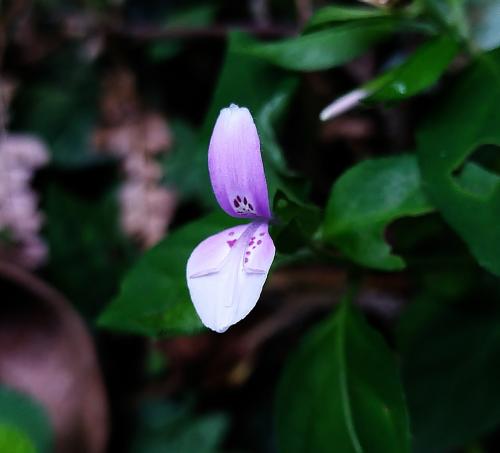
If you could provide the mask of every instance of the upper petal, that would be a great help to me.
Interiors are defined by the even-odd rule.
[[[220,206],[230,215],[236,217],[252,218],[257,217],[270,218],[270,211],[268,197],[268,192],[260,150],[260,142],[254,121],[248,109],[231,104],[230,107],[222,109],[216,122],[209,145],[208,162],[211,181],[215,195]]]
[[[206,239],[195,248],[190,257],[187,264],[186,275],[191,298],[198,314],[205,325],[214,331],[223,332],[247,315],[255,305],[260,295],[275,254],[275,247],[267,231],[267,223],[252,223],[251,224],[228,229]]]

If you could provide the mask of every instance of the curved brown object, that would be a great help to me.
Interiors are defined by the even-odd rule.
[[[92,340],[81,318],[61,294],[32,274],[10,263],[0,261],[0,275],[26,292],[21,304],[9,304],[3,295],[0,307],[0,383],[28,394],[41,403],[49,414],[54,432],[56,453],[101,453],[105,451],[108,433],[108,419],[106,395]]]

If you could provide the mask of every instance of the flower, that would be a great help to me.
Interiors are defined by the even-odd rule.
[[[338,116],[352,109],[360,102],[372,94],[372,91],[364,88],[359,88],[348,93],[335,100],[320,112],[320,117],[321,121],[326,121]]]
[[[248,109],[231,104],[228,108],[222,109],[216,122],[209,145],[208,162],[210,177],[215,196],[221,208],[230,216],[245,219],[251,219],[250,223],[227,229],[207,238],[194,249],[187,263],[186,276],[191,298],[198,314],[205,325],[216,332],[224,332],[232,325],[244,318],[254,307],[260,295],[275,254],[275,247],[268,231],[268,226],[271,219],[267,185],[260,150],[260,143],[255,124]]]
[[[5,254],[12,260],[25,267],[34,268],[42,264],[47,256],[47,247],[38,234],[44,220],[43,216],[37,209],[38,199],[30,184],[36,169],[46,164],[49,158],[48,152],[45,146],[37,137],[26,134],[15,134],[7,133],[0,139],[0,232],[6,232],[9,240],[0,240],[0,255]]]

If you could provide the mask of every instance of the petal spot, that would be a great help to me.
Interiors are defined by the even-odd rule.
[[[250,215],[255,215],[257,214],[253,205],[246,196],[239,195],[235,195],[232,199],[233,204],[235,212],[239,214]]]
[[[232,248],[236,242],[238,240],[235,239],[227,241],[227,244],[230,245],[228,246]]]

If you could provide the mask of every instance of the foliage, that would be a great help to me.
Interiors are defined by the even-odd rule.
[[[331,452],[332,446],[344,452],[410,452],[409,424],[402,389],[394,359],[380,335],[370,327],[350,305],[350,301],[346,297],[333,317],[325,321],[306,337],[298,350],[292,357],[284,372],[277,395],[277,417],[280,451],[295,452],[315,451],[320,452]]]
[[[260,57],[281,67],[294,70],[310,71],[331,68],[342,64],[360,55],[376,43],[389,35],[396,27],[392,20],[383,20],[368,24],[342,24],[330,29],[316,31],[294,38],[276,43],[256,44],[247,44],[241,48],[241,52]]]
[[[48,221],[45,230],[51,252],[50,264],[47,269],[49,276],[68,297],[86,314],[93,317],[101,310],[104,304],[117,291],[117,283],[137,253],[134,246],[124,236],[117,224],[117,208],[114,196],[110,194],[96,201],[83,199],[65,190],[62,186],[55,185],[48,188],[44,199]],[[85,264],[77,267],[73,266],[75,262]],[[94,305],[88,302],[94,300]],[[88,282],[94,282],[91,286]]]
[[[453,175],[476,148],[481,145],[500,145],[497,125],[500,119],[497,107],[500,96],[500,88],[497,82],[500,69],[500,53],[494,52],[483,56],[462,75],[438,111],[430,116],[419,132],[418,154],[424,182],[431,198],[451,227],[455,229],[467,244],[479,263],[493,273],[500,274],[500,259],[497,252],[500,248],[500,233],[491,226],[500,211],[500,185],[496,184],[484,191],[477,185],[475,192],[466,191],[454,182]],[[450,124],[464,124],[454,134],[449,134]],[[485,176],[476,174],[483,180]],[[474,176],[468,172],[469,177]]]
[[[404,155],[370,161],[366,160],[352,168],[339,178],[332,189],[326,211],[323,232],[325,240],[335,245],[351,259],[366,266],[387,270],[399,269],[405,266],[401,258],[391,254],[390,247],[384,240],[384,231],[388,224],[398,218],[405,216],[416,216],[430,212],[432,208],[421,188],[420,173],[414,156]]]
[[[19,113],[14,117],[14,124],[16,128],[37,134],[48,144],[51,152],[51,160],[54,165],[71,168],[90,165],[103,160],[102,157],[92,152],[91,131],[97,120],[97,91],[98,85],[94,68],[77,56],[70,47],[64,52],[42,72],[42,76],[25,91],[17,100]],[[54,77],[53,66],[62,66],[66,69],[63,76]]]
[[[52,433],[44,410],[41,405],[27,396],[5,387],[0,387],[0,447],[2,451],[7,451],[15,453],[30,453],[37,452],[44,453],[52,451]]]
[[[188,291],[184,281],[187,260],[194,247],[206,237],[235,224],[235,220],[220,213],[215,213],[185,226],[169,236],[142,257],[139,262],[124,280],[119,295],[100,317],[100,325],[147,335],[190,333],[200,330],[201,324],[190,301]]]
[[[141,410],[141,424],[136,438],[132,446],[132,453],[143,453],[178,452],[193,453],[197,452],[206,453],[215,453],[227,428],[227,421],[222,414],[210,414],[195,418],[189,411],[187,407],[178,407],[173,404],[152,402],[144,404]]]
[[[500,314],[498,304],[500,293],[500,2],[496,0],[421,0],[385,2],[228,2],[191,0],[186,2],[91,1],[69,6],[57,0],[44,0],[18,22],[8,23],[3,61],[19,85],[12,103],[2,91],[7,133],[33,134],[45,141],[51,162],[32,179],[38,199],[14,201],[21,210],[39,202],[48,257],[43,268],[25,271],[26,291],[38,291],[49,298],[62,292],[93,328],[108,386],[115,445],[121,440],[134,453],[243,451],[257,443],[264,452],[446,453],[474,446],[497,452],[500,423]],[[207,148],[218,112],[232,103],[250,108],[258,130],[273,216],[269,227],[277,252],[267,287],[254,315],[220,337],[205,331],[192,305],[186,283],[186,263],[195,246],[210,235],[242,222],[225,215],[215,201],[208,174]],[[142,252],[133,237],[126,237],[121,206],[123,187],[138,185],[116,149],[112,159],[96,152],[96,131],[117,140],[131,141],[130,150],[161,190],[170,190],[173,217],[163,240]],[[51,452],[54,433],[40,404],[4,387],[0,391],[0,451]],[[16,268],[16,237],[0,224],[0,283],[16,274],[4,262]],[[173,144],[164,154],[142,147],[151,140],[144,117],[168,124]],[[320,123],[319,110],[340,98],[343,116]],[[15,180],[31,180],[31,174],[10,174],[0,152],[0,170]],[[0,221],[3,202],[13,202],[2,185],[0,177]],[[33,283],[33,270],[57,291]],[[357,292],[345,291],[351,281],[360,282]],[[264,416],[274,407],[274,425]],[[114,78],[125,73],[125,89]]]

